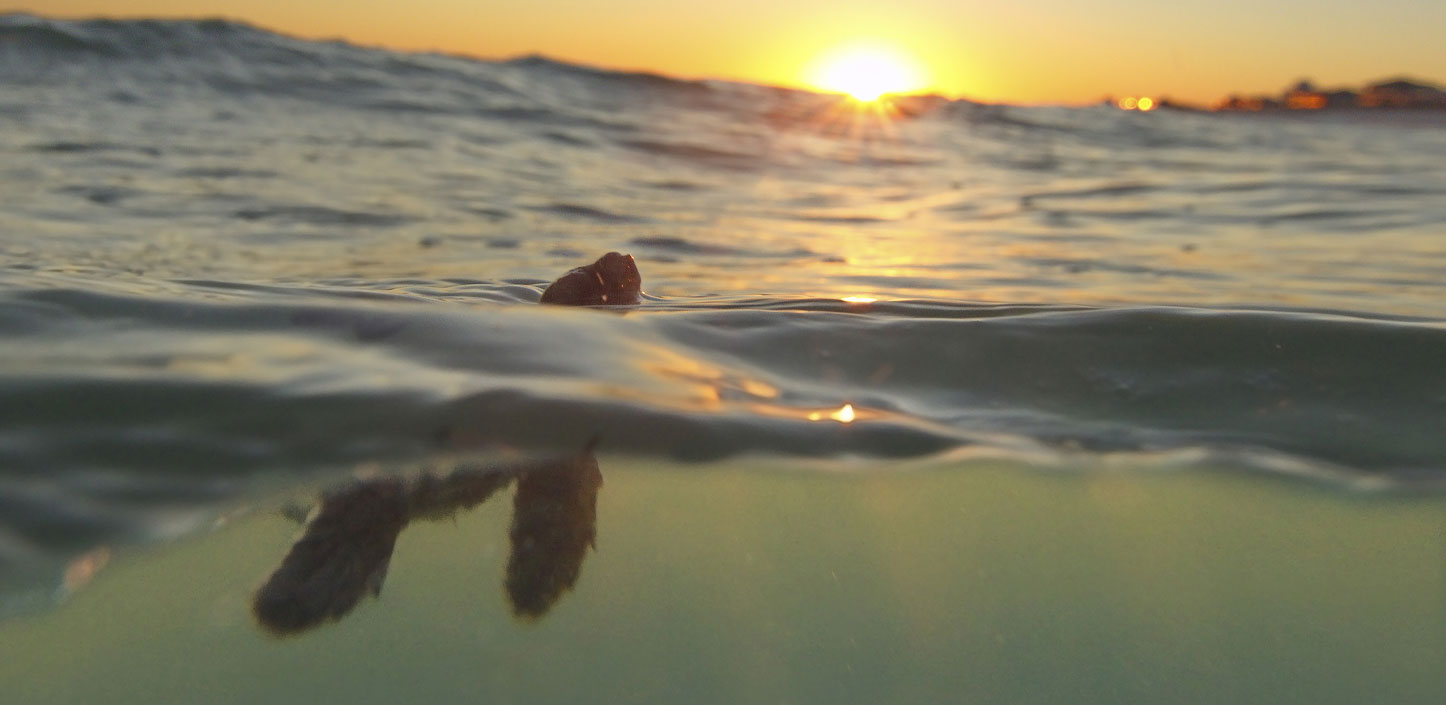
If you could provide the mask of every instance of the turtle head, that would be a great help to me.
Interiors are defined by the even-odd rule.
[[[603,303],[618,305],[635,304],[640,301],[641,276],[632,255],[609,252],[597,260],[592,266],[599,278],[603,289]]]
[[[564,305],[629,305],[640,303],[641,277],[633,257],[615,252],[609,252],[590,265],[573,269],[549,286],[542,295],[541,302]]]

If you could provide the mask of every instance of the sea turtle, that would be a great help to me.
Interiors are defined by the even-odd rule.
[[[379,596],[399,533],[412,521],[444,518],[480,504],[507,484],[517,483],[505,588],[515,616],[527,619],[539,618],[576,583],[587,550],[595,544],[597,495],[602,479],[593,450],[596,438],[580,453],[504,465],[460,468],[448,474],[425,473],[411,479],[388,477],[357,481],[324,494],[303,534],[253,597],[252,610],[260,626],[278,636],[296,634],[348,615],[366,595]],[[639,303],[641,278],[632,256],[610,251],[592,264],[571,270],[545,289],[540,302],[559,305],[626,305]]]

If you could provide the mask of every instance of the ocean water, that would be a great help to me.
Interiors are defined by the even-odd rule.
[[[299,40],[227,21],[70,21],[0,14],[0,687],[3,703],[115,701],[119,690],[149,702],[376,701],[478,697],[514,702],[1045,702],[1441,702],[1446,696],[1446,117],[1439,113],[1237,115],[989,105],[916,96],[873,107],[797,90],[601,70],[532,57],[496,62]],[[318,495],[329,497],[310,524],[372,549],[326,549],[356,561],[345,606],[299,634],[271,635],[253,605]],[[643,275],[643,304],[594,310],[536,305],[547,282],[612,250],[633,254]],[[561,453],[587,457],[586,482],[536,459]],[[545,577],[542,610],[524,614],[526,575]]]

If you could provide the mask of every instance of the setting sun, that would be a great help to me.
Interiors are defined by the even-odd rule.
[[[905,52],[887,44],[855,44],[840,48],[825,55],[815,62],[807,76],[808,83],[825,90],[845,93],[860,101],[870,102],[887,93],[901,93],[921,90],[927,86],[928,81],[918,63]]]

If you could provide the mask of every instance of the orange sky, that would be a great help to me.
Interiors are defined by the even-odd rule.
[[[1017,4],[955,0],[897,0],[887,3],[840,0],[739,0],[697,6],[657,0],[490,2],[434,0],[388,3],[362,3],[327,0],[36,0],[14,7],[52,16],[223,16],[306,38],[340,38],[363,44],[499,58],[531,53],[604,67],[647,70],[685,77],[727,78],[791,86],[803,85],[808,67],[833,46],[862,39],[892,44],[912,56],[927,70],[932,91],[990,101],[1080,103],[1111,95],[1165,95],[1205,103],[1232,92],[1275,92],[1297,78],[1310,77],[1325,85],[1352,84],[1403,74],[1436,81],[1446,79],[1446,52],[1440,49],[1439,28],[1446,25],[1446,4],[1435,0],[1384,0],[1330,8],[1316,0],[1217,0],[1182,6],[1148,0],[1100,0],[1086,4],[1057,0]]]

